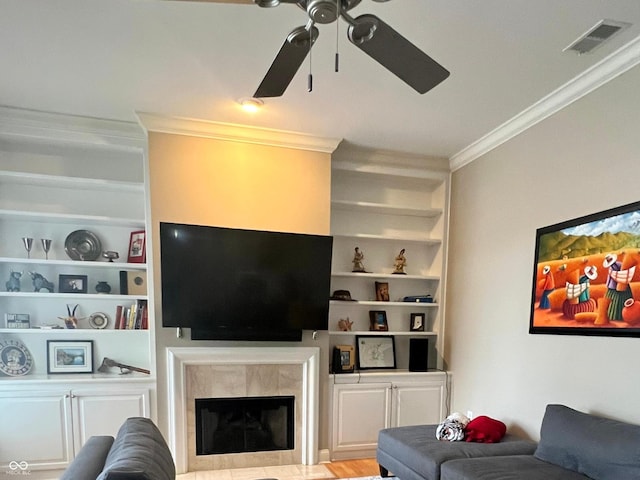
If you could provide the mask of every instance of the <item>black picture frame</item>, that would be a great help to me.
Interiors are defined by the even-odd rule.
[[[78,275],[60,274],[58,281],[59,289],[59,293],[73,293],[86,294],[88,287],[88,275]]]
[[[426,317],[425,313],[410,313],[410,331],[421,331],[419,332],[425,331],[425,323]]]
[[[356,338],[356,350],[357,366],[359,370],[374,369],[396,369],[395,343],[394,336],[390,335],[358,335]]]
[[[369,331],[389,331],[386,311],[375,310],[377,311],[369,311],[370,325]]]
[[[640,261],[640,233],[636,227],[640,214],[640,201],[537,229],[536,236],[529,327],[529,334],[589,335],[594,336],[640,337],[640,303],[633,298],[640,298],[640,272],[636,271],[636,263]]]
[[[47,373],[52,374],[93,373],[94,364],[93,359],[93,340],[47,340]]]

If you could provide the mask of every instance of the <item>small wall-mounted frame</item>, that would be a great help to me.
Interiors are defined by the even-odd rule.
[[[410,327],[410,331],[425,331],[425,313],[411,313]]]
[[[389,289],[389,284],[386,282],[380,282],[376,281],[375,283],[376,297],[376,301],[383,301],[387,302],[390,300]]]
[[[59,293],[87,293],[87,287],[88,279],[87,275],[75,275],[59,274]]]
[[[370,322],[370,326],[369,331],[388,331],[388,325],[387,320],[386,311],[369,311]]]
[[[336,345],[333,350],[332,369],[334,373],[353,373],[355,366],[355,348],[351,345]]]
[[[131,232],[130,237],[128,253],[128,263],[146,263],[146,234],[144,230],[137,231]]]
[[[359,370],[370,369],[395,369],[396,365],[394,336],[389,336],[378,335],[374,336],[356,336],[356,349],[357,365]]]
[[[89,340],[47,340],[47,372],[50,374],[89,373],[93,373],[93,341]]]

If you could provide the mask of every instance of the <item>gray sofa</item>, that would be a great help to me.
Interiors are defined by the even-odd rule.
[[[170,451],[161,433],[153,422],[149,418],[131,417],[125,421],[114,438],[110,436],[93,436],[87,441],[73,461],[60,478],[60,480],[175,480],[175,465]]]
[[[405,427],[380,431],[377,456],[383,476],[388,469],[402,480],[618,480],[640,480],[640,426],[630,424],[583,413],[562,405],[548,405],[542,422],[540,442],[536,445],[529,442],[515,440],[506,436],[501,443],[484,445],[488,447],[503,445],[502,448],[484,448],[482,444],[472,444],[465,442],[438,442],[435,438],[435,426]],[[421,443],[415,433],[421,428],[426,436],[434,432],[433,440],[425,438]],[[504,453],[519,448],[527,451]]]

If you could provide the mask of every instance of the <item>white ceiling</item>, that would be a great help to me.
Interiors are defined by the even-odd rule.
[[[345,22],[318,26],[321,35],[312,51],[313,93],[306,92],[309,63],[305,62],[282,98],[267,99],[261,112],[251,115],[240,110],[235,100],[253,94],[290,30],[306,23],[306,13],[294,5],[283,4],[276,8],[183,1],[143,0],[0,0],[0,105],[136,122],[136,111],[308,133],[325,137],[342,138],[355,145],[449,158],[603,59],[640,35],[640,0],[396,0],[383,3],[364,0],[350,14],[374,13],[448,69],[452,75],[433,90],[421,96],[348,42]],[[634,25],[591,54],[579,56],[561,50],[603,18],[629,22]],[[341,61],[340,73],[334,73],[333,65],[337,38]]]

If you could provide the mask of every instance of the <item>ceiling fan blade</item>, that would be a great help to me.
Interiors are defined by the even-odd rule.
[[[277,97],[283,94],[300,67],[319,35],[319,31],[315,26],[311,25],[306,27],[302,26],[295,29],[289,34],[264,78],[253,96],[256,98],[269,97]]]
[[[366,14],[353,19],[348,30],[348,37],[351,42],[418,92],[423,94],[435,87],[449,76],[450,72],[406,39],[378,17],[370,14]]]

